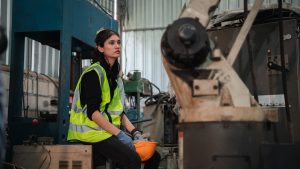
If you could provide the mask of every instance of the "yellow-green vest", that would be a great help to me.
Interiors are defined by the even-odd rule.
[[[121,123],[121,115],[123,111],[123,108],[125,96],[123,85],[121,77],[118,77],[117,81],[118,85],[114,91],[114,95],[111,100],[110,88],[106,74],[105,70],[98,62],[93,64],[84,71],[81,76],[77,84],[74,94],[74,96],[70,113],[70,122],[67,140],[70,141],[79,141],[93,143],[101,141],[106,139],[112,136],[111,134],[98,126],[94,121],[90,120],[87,116],[87,105],[81,106],[80,96],[81,82],[83,75],[89,72],[95,70],[98,76],[101,88],[101,93],[102,101],[100,105],[100,110],[102,115],[108,120],[108,116],[104,112],[106,104],[109,103],[107,112],[111,115],[112,122],[116,127],[120,127]],[[94,90],[99,90],[98,88]]]

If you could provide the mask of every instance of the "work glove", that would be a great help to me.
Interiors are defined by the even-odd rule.
[[[132,149],[134,149],[133,142],[131,138],[126,134],[122,131],[120,131],[117,136],[118,139],[123,143],[128,146]]]
[[[137,130],[134,130],[132,133],[132,138],[133,136],[134,143],[141,141],[149,141],[150,135],[150,133],[144,133],[144,135],[141,131]]]
[[[140,138],[142,134],[142,132],[138,130],[136,130],[132,132],[132,136],[133,140],[136,140]]]

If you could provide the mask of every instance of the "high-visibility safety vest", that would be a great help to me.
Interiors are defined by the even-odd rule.
[[[112,122],[116,127],[120,127],[121,123],[121,115],[123,111],[123,107],[125,98],[124,88],[123,87],[123,83],[121,77],[118,77],[117,81],[118,85],[115,89],[112,99],[110,92],[110,88],[106,74],[105,70],[98,62],[93,64],[84,71],[81,76],[77,84],[75,91],[71,109],[69,113],[70,113],[70,123],[68,133],[68,138],[67,136],[68,141],[79,141],[93,143],[101,141],[107,139],[113,135],[101,128],[93,121],[88,118],[87,113],[87,105],[81,106],[80,96],[81,82],[83,75],[91,71],[96,71],[97,75],[98,75],[101,88],[101,93],[102,101],[100,105],[100,111],[104,118],[109,119],[104,111],[107,103],[109,103],[107,110],[111,117]],[[99,90],[98,88],[94,90]]]

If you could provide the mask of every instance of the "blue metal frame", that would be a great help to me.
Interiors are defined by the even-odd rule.
[[[63,144],[66,143],[66,139],[68,127],[69,110],[70,72],[72,41],[74,38],[82,42],[91,47],[95,46],[94,39],[96,32],[100,27],[110,28],[116,31],[118,25],[115,20],[86,0],[14,0],[12,12],[13,13],[12,26],[11,52],[10,77],[9,106],[8,113],[9,135],[10,140],[13,145],[18,144],[22,144],[22,140],[27,138],[30,134],[35,134],[38,136],[43,136],[54,137],[55,143]],[[58,102],[58,115],[57,122],[48,122],[42,121],[40,125],[35,126],[31,124],[32,119],[22,117],[23,74],[24,56],[24,45],[25,35],[44,44],[60,49],[61,54],[60,59],[59,87],[58,92],[59,99]]]

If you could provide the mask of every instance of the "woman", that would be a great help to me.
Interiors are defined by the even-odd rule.
[[[77,141],[92,144],[93,150],[93,164],[96,168],[98,160],[97,159],[103,156],[117,163],[121,168],[132,169],[141,169],[141,160],[134,148],[132,139],[118,128],[122,125],[126,130],[130,132],[133,138],[142,133],[137,130],[123,113],[123,109],[124,93],[122,80],[119,75],[120,69],[118,59],[120,55],[121,43],[118,33],[108,29],[103,29],[98,31],[95,39],[96,45],[96,51],[93,60],[93,64],[84,71],[81,76],[76,87],[71,111],[70,112],[70,125],[68,135],[68,141]],[[153,156],[147,161],[145,163],[144,169],[155,169],[159,167],[160,156],[156,151]]]

